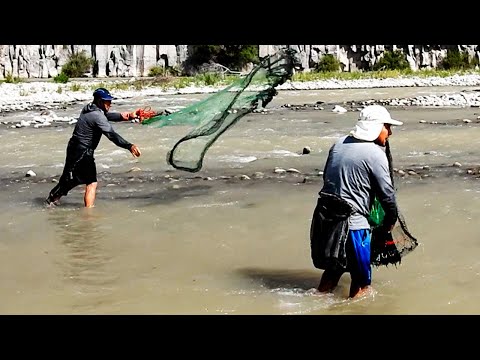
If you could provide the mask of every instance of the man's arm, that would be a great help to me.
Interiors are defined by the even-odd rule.
[[[110,112],[110,111],[105,114],[106,118],[107,116],[108,121],[115,122],[126,121],[131,120],[136,118],[136,116],[135,112]]]
[[[131,154],[135,157],[141,156],[141,151],[136,145],[131,143],[126,140],[114,130],[112,126],[107,119],[107,118],[100,115],[97,119],[97,124],[105,136],[116,145],[123,148],[129,150]]]
[[[116,145],[123,148],[130,150],[133,144],[124,139],[121,135],[116,132],[110,123],[107,119],[107,117],[99,114],[96,120],[97,125],[105,136]]]

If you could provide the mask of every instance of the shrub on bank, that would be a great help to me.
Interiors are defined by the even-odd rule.
[[[452,70],[466,70],[473,69],[479,65],[479,62],[477,58],[471,59],[468,53],[464,52],[462,53],[457,49],[448,49],[445,58],[443,58],[439,65],[439,69]]]
[[[315,71],[318,72],[336,72],[340,71],[340,66],[341,66],[340,62],[334,55],[330,54],[325,54],[319,61],[315,67]]]
[[[406,70],[411,68],[406,58],[406,54],[399,50],[393,51],[385,51],[379,61],[371,68],[375,71],[394,70]]]

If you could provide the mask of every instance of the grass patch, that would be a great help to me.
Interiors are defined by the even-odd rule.
[[[97,88],[104,87],[108,89],[112,92],[119,91],[137,91],[151,87],[160,88],[164,91],[172,90],[173,91],[192,86],[199,87],[207,86],[226,87],[238,79],[240,75],[224,75],[200,74],[192,77],[165,75],[152,77],[140,78],[133,81],[125,79],[124,81],[104,79],[103,81],[93,84],[89,82],[75,82],[69,86],[71,91],[93,91]],[[420,77],[418,78],[439,77],[443,78],[458,75],[462,75],[473,74],[480,75],[480,70],[444,70],[439,69],[431,70],[422,70],[414,71],[407,69],[403,70],[390,70],[358,72],[340,72],[336,71],[326,72],[307,72],[295,73],[291,81],[300,82],[330,80],[346,81],[350,80],[373,79],[404,78]],[[91,78],[94,81],[99,79]]]

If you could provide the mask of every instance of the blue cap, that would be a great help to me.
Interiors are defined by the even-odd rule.
[[[95,98],[99,98],[103,100],[110,100],[110,101],[115,99],[110,93],[107,89],[103,88],[99,88],[94,91],[93,96]]]

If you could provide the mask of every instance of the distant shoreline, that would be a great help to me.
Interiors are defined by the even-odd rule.
[[[133,86],[129,89],[115,89],[115,83],[127,83],[136,79],[107,79],[89,78],[70,81],[65,84],[54,83],[53,81],[28,81],[16,83],[0,83],[0,113],[15,111],[25,111],[44,106],[49,107],[55,107],[75,104],[81,102],[91,101],[92,95],[92,88],[96,86],[107,86],[111,83],[111,92],[119,99],[126,99],[141,96],[159,96],[177,94],[194,94],[215,93],[226,86],[192,86],[176,89],[165,89],[159,86],[148,86],[137,90]],[[448,77],[431,77],[427,78],[413,77],[376,79],[340,80],[334,79],[303,82],[295,82],[289,81],[277,87],[277,90],[321,90],[336,89],[414,87],[427,87],[446,86],[469,87],[480,86],[480,75],[474,74],[456,75]],[[87,81],[88,87],[84,86]]]

